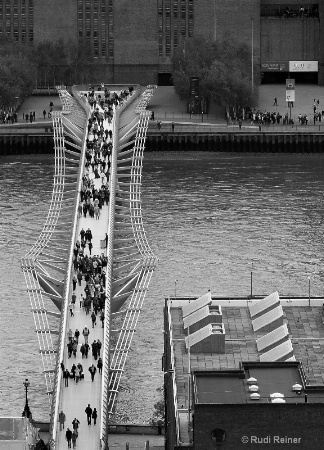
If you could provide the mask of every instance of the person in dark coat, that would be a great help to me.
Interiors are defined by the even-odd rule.
[[[96,369],[94,365],[92,364],[93,365],[89,367],[89,371],[91,375],[91,379],[92,383],[94,381],[94,377],[96,372]]]
[[[101,374],[102,370],[103,362],[102,363],[102,358],[99,358],[98,361],[97,366],[99,374]]]
[[[66,433],[66,437],[68,444],[68,448],[71,448],[71,446],[72,432],[68,427]]]
[[[88,404],[87,408],[85,410],[87,417],[88,426],[89,425],[91,425],[92,409],[90,406],[90,404]]]
[[[67,369],[65,369],[63,373],[63,377],[65,381],[65,387],[68,387],[68,382],[70,375],[69,370]]]
[[[96,420],[98,415],[97,412],[96,408],[94,408],[92,413],[92,417],[94,422],[94,425],[96,425]]]

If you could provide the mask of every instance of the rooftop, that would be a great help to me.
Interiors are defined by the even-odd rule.
[[[200,384],[200,377],[196,379],[199,393],[197,400],[204,402],[207,398],[210,403],[235,402],[245,402],[249,396],[249,392],[246,386],[246,379],[250,376],[260,379],[260,397],[268,400],[270,392],[283,392],[287,397],[292,396],[292,401],[296,401],[296,396],[292,395],[292,385],[297,382],[305,385],[308,395],[308,402],[324,401],[324,326],[322,310],[323,301],[313,302],[308,307],[305,303],[292,300],[281,302],[283,313],[283,321],[287,327],[296,362],[278,363],[261,363],[256,341],[264,334],[253,331],[252,322],[246,300],[239,302],[223,301],[213,297],[213,303],[221,304],[222,318],[225,329],[225,353],[198,353],[190,352],[190,364],[191,372],[198,372],[205,371],[210,373],[204,377],[203,384]],[[188,332],[184,327],[182,304],[189,303],[189,298],[169,300],[175,365],[175,375],[179,408],[188,409],[188,353],[185,342]],[[228,370],[237,370],[236,375],[228,376]],[[249,373],[242,372],[243,368],[242,361],[245,367],[249,367]],[[217,378],[210,372],[223,371],[223,375],[218,373]],[[299,397],[298,401],[304,402],[304,398]]]

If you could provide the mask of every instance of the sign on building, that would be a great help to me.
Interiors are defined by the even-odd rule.
[[[199,98],[199,77],[191,77],[190,80],[190,97],[193,98]]]
[[[318,72],[318,61],[289,61],[289,72]]]

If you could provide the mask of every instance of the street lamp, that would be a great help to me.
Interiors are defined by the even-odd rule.
[[[251,18],[251,67],[251,80],[252,94],[254,90],[254,20],[255,19]]]
[[[175,286],[175,299],[177,296],[177,284],[178,280],[177,278],[174,282]]]
[[[26,401],[24,410],[22,414],[22,416],[28,418],[28,419],[32,417],[32,414],[29,408],[28,402],[28,398],[27,394],[28,392],[28,388],[30,384],[30,383],[27,378],[26,378],[23,384],[25,388],[26,397]]]

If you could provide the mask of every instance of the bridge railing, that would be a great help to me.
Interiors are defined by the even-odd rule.
[[[70,244],[68,256],[68,263],[64,288],[59,335],[59,342],[58,355],[56,363],[56,372],[51,413],[51,424],[50,431],[52,448],[54,448],[58,429],[58,419],[60,398],[62,383],[62,378],[60,372],[60,363],[63,359],[65,348],[65,340],[67,325],[68,309],[71,287],[72,266],[74,242],[78,219],[78,205],[81,187],[83,171],[84,171],[86,139],[85,139],[87,130],[86,126],[89,113],[87,110],[87,115],[84,113],[84,136],[83,136],[79,169],[77,179],[77,187],[75,195],[75,207],[73,219],[73,224],[71,232]],[[65,101],[66,104],[70,102],[76,102],[69,95],[67,92],[60,91],[62,96],[67,98]],[[76,112],[76,122],[80,123],[81,115]]]
[[[110,196],[108,217],[109,217],[107,234],[108,236],[107,257],[106,278],[106,288],[105,315],[104,331],[102,380],[101,409],[100,435],[102,447],[106,447],[106,437],[108,432],[109,418],[109,409],[108,405],[109,393],[110,350],[110,333],[111,313],[112,291],[113,259],[113,255],[115,220],[116,187],[117,167],[117,159],[119,136],[119,124],[120,114],[139,96],[139,88],[121,104],[114,110],[112,125],[113,126],[112,135],[113,148],[111,157],[110,190]]]
[[[143,94],[139,103],[135,111],[141,115],[137,127],[132,159],[129,187],[129,202],[131,223],[135,241],[142,258],[139,264],[140,272],[134,289],[129,300],[127,309],[110,366],[109,393],[109,413],[113,414],[114,407],[122,374],[124,370],[125,363],[143,304],[153,271],[155,269],[156,259],[148,243],[143,224],[141,208],[141,176],[143,156],[146,134],[150,113],[144,110],[153,94],[154,86],[149,86]],[[121,158],[119,162],[124,161]]]

